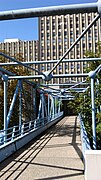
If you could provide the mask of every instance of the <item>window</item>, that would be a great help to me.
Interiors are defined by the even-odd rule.
[[[64,24],[64,29],[67,29],[67,24]]]
[[[61,25],[59,23],[58,28],[59,29],[61,29]]]
[[[91,34],[91,29],[89,29],[88,32],[88,34]]]
[[[76,48],[79,48],[79,44],[75,45],[78,47]]]
[[[59,70],[63,69],[62,68],[62,65],[59,65]]]
[[[91,48],[91,43],[89,43],[89,48]]]
[[[68,69],[68,65],[65,65],[65,69]]]
[[[82,44],[83,48],[85,48],[85,43]]]
[[[79,35],[79,30],[76,30],[76,35]]]
[[[71,65],[71,69],[74,69],[74,65]]]
[[[42,65],[41,70],[44,70],[44,66],[43,67]]]
[[[49,30],[49,25],[47,25],[47,30]]]
[[[73,31],[70,31],[70,35],[73,35]]]
[[[80,64],[77,64],[77,69],[81,68],[80,67]]]
[[[47,39],[49,39],[49,33],[47,33]]]
[[[78,22],[77,24],[76,22],[76,28],[80,27],[79,26]]]
[[[47,46],[47,50],[51,49],[49,48],[51,47]]]
[[[70,24],[70,28],[73,28],[73,24]]]
[[[53,49],[54,51],[56,47],[54,46],[56,45],[53,45]]]
[[[59,43],[61,43],[62,39],[58,38],[60,39],[58,39]]]
[[[67,31],[64,31],[64,36],[68,35],[67,34]]]
[[[56,35],[54,31],[53,33],[53,37]]]
[[[50,70],[50,66],[49,67],[48,65],[47,70]]]
[[[60,44],[59,46],[59,50],[63,49],[62,48]]]
[[[52,27],[53,31],[55,29],[55,25],[53,23]]]
[[[50,56],[50,52],[48,50],[47,55],[48,56]]]
[[[73,42],[73,38],[70,38],[70,42]]]
[[[61,32],[58,32],[58,36],[61,36]]]
[[[78,17],[76,17],[76,21],[78,21]]]

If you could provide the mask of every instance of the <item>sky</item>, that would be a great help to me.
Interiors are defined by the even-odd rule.
[[[8,39],[17,38],[21,40],[37,40],[38,38],[38,18],[28,18],[24,19],[20,19],[12,20],[0,21],[0,42],[2,42],[5,40],[3,39]],[[0,0],[0,12],[2,11],[15,10],[20,9],[35,8],[42,7],[55,6],[62,5],[73,4],[90,3],[96,2],[96,0]]]

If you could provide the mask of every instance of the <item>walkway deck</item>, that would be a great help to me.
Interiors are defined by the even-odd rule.
[[[47,132],[40,137],[35,141],[34,140],[30,142],[27,146],[21,149],[16,153],[6,160],[0,164],[0,180],[16,180],[14,179],[21,180],[61,180],[59,179],[66,180],[84,180],[84,176],[83,172],[84,168],[81,158],[82,157],[81,150],[80,131],[78,122],[76,117],[74,116],[70,116],[64,118],[58,123],[53,127],[47,130]]]

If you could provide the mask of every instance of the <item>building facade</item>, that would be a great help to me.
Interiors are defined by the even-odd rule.
[[[38,41],[33,40],[29,41],[24,41],[17,39],[5,39],[4,42],[0,42],[0,50],[8,54],[8,55],[12,57],[17,57],[15,56],[20,55],[24,58],[20,61],[30,62],[28,61],[38,61]],[[33,65],[33,68],[37,69],[39,68],[38,65]],[[33,72],[35,73],[34,70]]]
[[[39,42],[40,56],[39,60],[47,61],[50,60],[59,60],[75,41],[79,36],[82,32],[94,18],[97,14],[95,13],[86,13],[82,14],[78,14],[68,15],[70,14],[57,16],[41,17],[39,19]],[[77,44],[68,55],[65,59],[79,59],[84,58],[87,51],[96,51],[98,41],[100,41],[101,39],[101,25],[100,18],[89,30],[83,38]],[[66,74],[83,73],[86,65],[86,62],[69,62],[65,63],[61,63],[54,71],[54,74]],[[64,83],[70,80],[80,80],[81,82],[81,78],[61,78],[59,79],[53,79],[52,82],[55,83]],[[41,71],[46,71],[51,69],[54,65],[55,64],[50,64],[44,65],[44,64],[39,66]]]

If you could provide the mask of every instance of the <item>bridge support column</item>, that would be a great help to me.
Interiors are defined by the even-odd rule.
[[[8,80],[8,76],[7,75],[3,75],[2,79],[4,82],[4,143],[6,143],[7,137],[7,90]]]
[[[52,117],[54,118],[55,111],[54,104],[54,97],[52,97]]]
[[[89,77],[91,78],[91,97],[92,111],[92,125],[93,139],[93,147],[95,151],[96,148],[96,123],[95,110],[95,100],[94,87],[94,81],[96,74],[94,71],[92,71],[89,73]]]
[[[42,108],[41,116],[42,114],[42,123],[44,126],[44,116],[45,118],[44,109],[44,94],[42,92],[41,96],[41,100]]]
[[[20,89],[19,96],[19,133],[21,133],[21,129],[22,121],[22,80],[19,80]]]
[[[61,99],[59,99],[58,102],[59,102],[58,109],[58,113],[60,113],[60,109],[61,103]]]
[[[39,106],[38,119],[41,119],[41,122],[38,123],[42,123],[44,126],[45,120],[47,121],[48,116],[47,109],[45,96],[43,92],[40,92],[40,102]]]
[[[94,78],[91,78],[91,94],[92,108],[92,123],[93,137],[93,148],[96,149],[96,124],[95,111],[95,101],[94,88]]]
[[[50,121],[50,94],[48,94],[48,121]]]
[[[57,97],[55,97],[55,115],[57,112]]]

